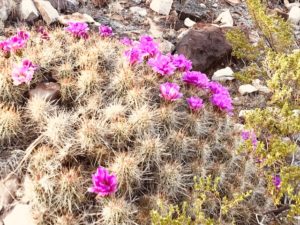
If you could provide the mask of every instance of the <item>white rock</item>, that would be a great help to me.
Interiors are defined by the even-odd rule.
[[[166,40],[163,40],[163,41],[159,43],[159,48],[163,54],[170,53],[175,49],[175,45],[170,42]]]
[[[20,6],[19,10],[20,14],[20,18],[23,20],[30,21],[32,21],[38,18],[39,14],[37,9],[34,4],[32,0],[22,0]]]
[[[239,93],[242,95],[253,93],[258,91],[258,89],[252,85],[250,84],[244,84],[246,85],[241,85],[239,88]]]
[[[216,81],[220,81],[233,80],[235,79],[233,70],[229,67],[225,67],[227,68],[221,69],[219,70],[214,73],[212,77],[212,80]]]
[[[290,9],[289,13],[288,22],[289,20],[292,24],[297,25],[299,23],[300,19],[300,10],[299,6],[294,6]]]
[[[143,0],[131,0],[137,4],[140,4],[142,1]]]
[[[143,17],[145,17],[147,14],[147,10],[144,8],[139,7],[137,6],[133,6],[135,7],[131,7],[130,10],[133,14],[137,14]]]
[[[245,118],[248,113],[252,111],[250,110],[241,110],[239,113],[239,118]]]
[[[31,208],[29,205],[23,204],[17,204],[13,209],[5,218],[3,221],[5,225],[36,225],[36,224],[32,216]]]
[[[233,19],[229,10],[230,9],[227,9],[221,13],[217,18],[217,19],[213,21],[213,23],[217,23],[219,22],[222,23],[218,26],[220,27],[232,27],[233,25]]]
[[[217,2],[216,4],[215,2],[212,6],[212,7],[217,8],[218,6]]]
[[[36,6],[44,21],[49,25],[57,20],[59,16],[58,11],[52,6],[50,2],[43,0],[34,0]]]
[[[183,28],[181,29],[180,29],[178,33],[179,33],[177,37],[178,41],[182,39],[190,30],[190,29]]]
[[[163,33],[158,25],[149,18],[148,19],[148,20],[150,27],[149,31],[151,35],[155,38],[159,38],[162,37]]]
[[[187,17],[184,21],[184,25],[188,27],[191,27],[195,25],[196,23],[196,22]]]
[[[271,92],[271,90],[266,86],[262,85],[260,80],[258,79],[256,79],[252,81],[252,85],[258,89],[258,91],[262,92],[267,94]]]
[[[111,13],[121,14],[121,12],[123,9],[122,5],[117,1],[110,3],[108,6]]]
[[[69,22],[84,22],[93,24],[98,25],[99,25],[91,16],[87,14],[82,14],[77,12],[70,15],[65,15],[59,16],[58,20],[61,24],[66,25],[68,25]]]
[[[200,7],[204,9],[206,8],[206,5],[202,3],[200,3]]]
[[[150,3],[150,8],[154,11],[160,14],[167,15],[169,15],[173,2],[173,0],[152,0],[151,5]]]

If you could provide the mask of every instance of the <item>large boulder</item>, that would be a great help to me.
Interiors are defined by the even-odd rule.
[[[39,16],[39,14],[36,7],[35,6],[32,0],[22,0],[20,6],[19,5],[19,10],[20,18],[23,20],[28,21],[32,21],[38,18]]]
[[[230,56],[232,49],[231,45],[227,41],[221,28],[210,25],[203,25],[198,27],[198,29],[191,29],[178,43],[176,47],[177,54],[183,54],[193,62],[193,69],[196,70],[206,72],[218,65],[222,63],[227,62]]]
[[[15,5],[14,1],[10,0],[0,0],[0,21],[6,21],[13,10],[15,6]]]
[[[78,0],[49,0],[49,1],[54,8],[60,12],[68,13],[72,13],[77,12],[79,8],[79,4]]]
[[[34,0],[35,4],[41,15],[44,21],[49,25],[54,22],[58,20],[59,15],[57,11],[51,4],[49,1],[41,0]]]

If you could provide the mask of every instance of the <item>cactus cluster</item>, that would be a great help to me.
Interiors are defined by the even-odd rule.
[[[254,189],[254,195],[245,197],[245,201],[239,204],[242,209],[235,207],[228,208],[222,219],[224,223],[253,224],[256,212],[268,210],[272,205],[268,204],[268,198],[264,181],[255,169],[255,160],[251,160],[235,151],[241,142],[240,134],[235,131],[233,118],[210,103],[207,91],[182,82],[182,72],[178,71],[171,76],[161,76],[152,70],[150,66],[144,63],[130,64],[124,54],[127,48],[115,39],[92,32],[85,38],[69,35],[64,29],[58,28],[48,33],[47,40],[37,32],[32,31],[26,46],[20,54],[12,54],[8,57],[0,56],[0,133],[1,151],[6,152],[15,149],[25,150],[29,144],[39,137],[43,136],[36,145],[23,168],[24,176],[24,196],[30,199],[35,219],[40,224],[103,224],[107,225],[132,224],[150,224],[150,210],[158,209],[161,204],[173,203],[180,204],[184,201],[195,201],[190,198],[195,177],[221,177],[217,188],[218,198],[209,195],[201,206],[205,216],[218,220],[219,199],[235,199],[234,193],[245,193]],[[100,165],[116,176],[118,183],[118,190],[110,196],[103,197],[87,191],[92,185],[92,175]],[[169,102],[160,95],[160,85],[167,82],[177,82],[180,86],[180,91],[183,96],[199,96],[205,101],[199,110],[191,110],[183,97]],[[30,83],[26,84],[14,85],[11,76],[14,65],[22,61],[23,57],[29,58],[37,67]],[[230,93],[223,88],[218,92],[216,86],[216,93],[228,98]]]

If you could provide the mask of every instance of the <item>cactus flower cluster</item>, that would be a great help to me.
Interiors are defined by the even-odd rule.
[[[5,40],[1,41],[0,42],[0,49],[6,54],[13,52],[16,53],[22,50],[25,46],[30,36],[28,32],[22,31],[18,31],[17,34]]]

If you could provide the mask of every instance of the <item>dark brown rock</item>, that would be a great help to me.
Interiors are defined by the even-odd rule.
[[[52,82],[45,82],[43,83],[39,83],[35,88],[30,90],[29,93],[29,98],[40,97],[46,99],[46,101],[54,101],[59,99],[60,97],[60,86],[58,83]]]
[[[211,14],[211,10],[208,9],[210,8],[203,8],[203,0],[187,0],[183,1],[183,0],[180,2],[181,1],[176,1],[174,2],[174,6],[178,14],[180,20],[184,20],[187,18],[189,18],[193,20],[194,21],[198,22],[206,20],[211,20],[213,15],[209,15]]]
[[[231,45],[227,41],[221,28],[210,25],[203,25],[203,24],[189,31],[179,42],[176,47],[177,54],[183,54],[193,62],[193,70],[201,71],[206,72],[217,65],[222,63],[226,63],[230,56],[232,49]]]

